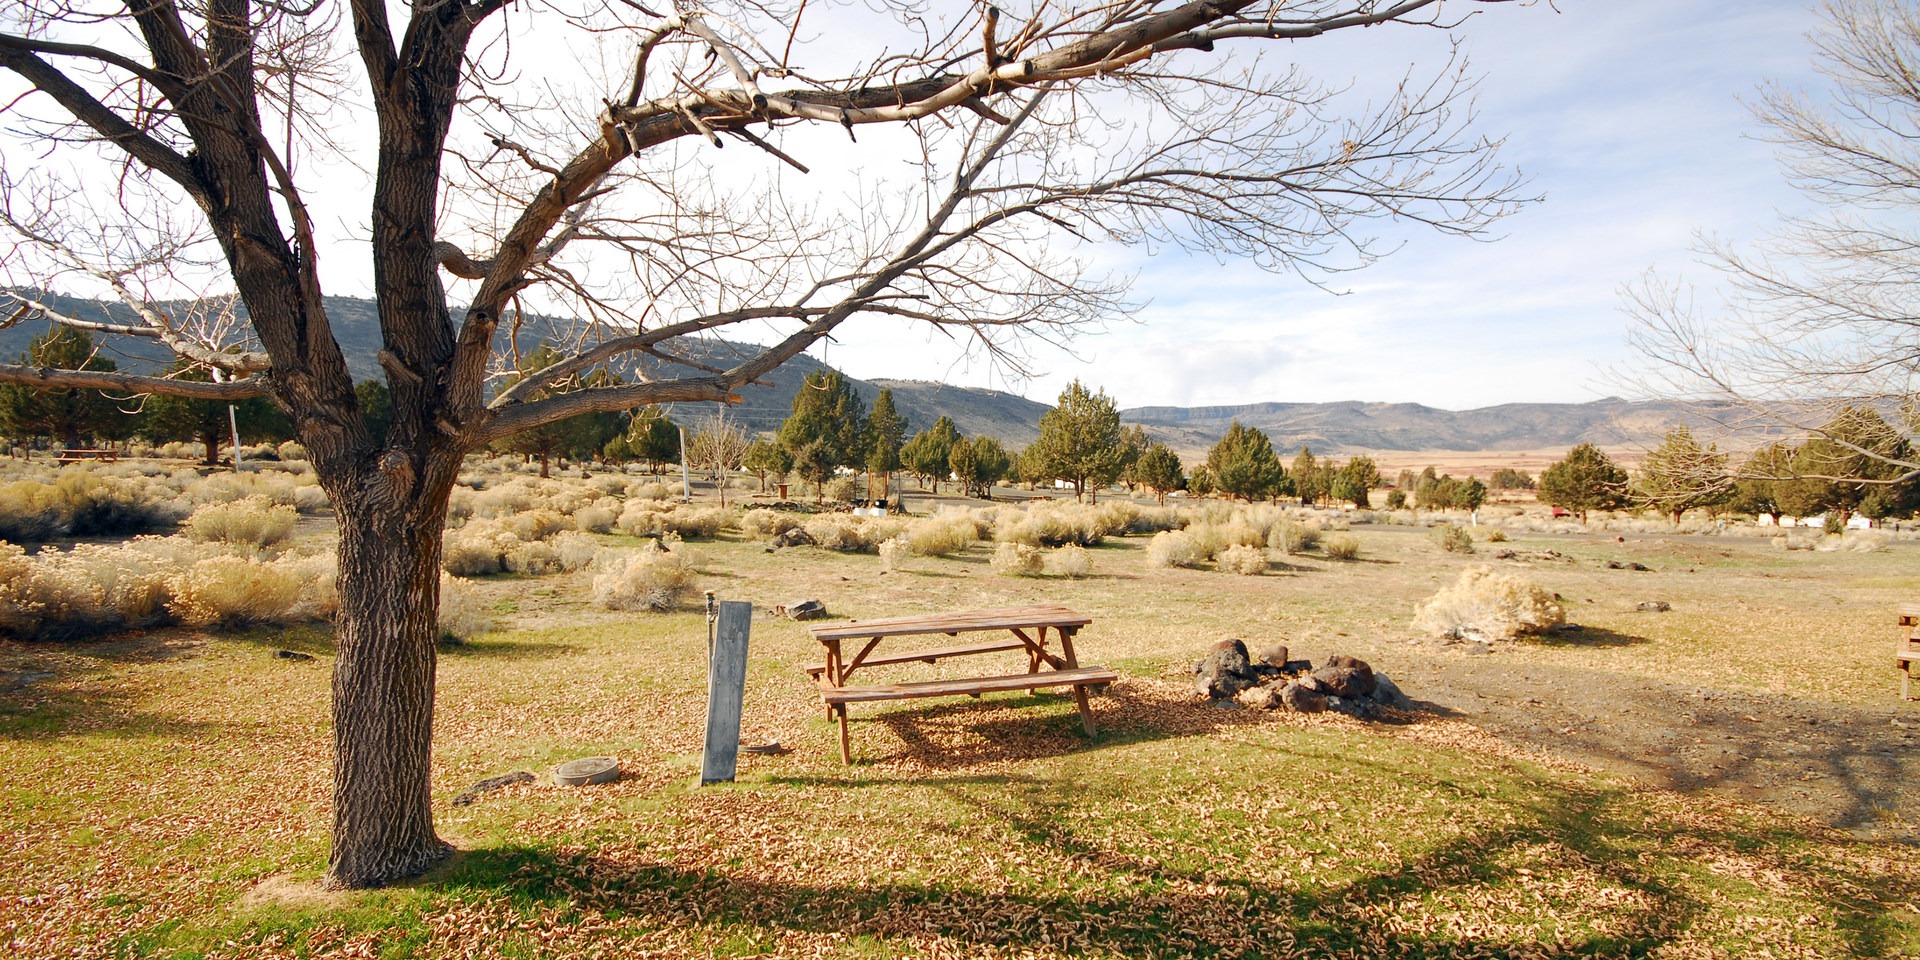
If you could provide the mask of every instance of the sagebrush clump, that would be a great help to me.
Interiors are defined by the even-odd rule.
[[[189,539],[199,542],[215,542],[260,551],[278,545],[290,537],[298,520],[295,506],[276,504],[264,497],[252,496],[230,502],[205,504],[199,507],[183,522],[181,530]]]
[[[1088,576],[1092,573],[1093,563],[1091,552],[1081,546],[1069,544],[1058,548],[1047,555],[1046,564],[1048,571],[1054,575],[1070,579],[1080,579]]]
[[[1541,633],[1566,623],[1565,610],[1550,592],[1518,576],[1479,566],[1464,571],[1455,583],[1443,589],[1415,610],[1414,629],[1432,635],[1458,639],[1505,640],[1524,635]]]
[[[438,612],[438,623],[442,639],[466,640],[495,629],[495,622],[490,611],[484,606],[477,591],[467,583],[443,573],[440,579],[440,600]]]
[[[172,597],[168,604],[169,611],[185,625],[205,628],[232,628],[286,622],[301,593],[298,578],[285,567],[248,557],[219,556],[202,559],[170,580]]]
[[[1190,568],[1198,566],[1205,558],[1191,536],[1183,531],[1164,531],[1155,535],[1148,545],[1147,556],[1149,565],[1155,567],[1169,567]]]
[[[1042,572],[1044,564],[1044,553],[1040,548],[1026,543],[1004,542],[997,545],[991,560],[991,569],[1003,576],[1035,576]]]
[[[914,551],[907,536],[896,536],[881,543],[878,548],[883,570],[890,572],[896,572],[903,569],[907,560],[913,556]]]
[[[1466,529],[1450,523],[1442,523],[1433,528],[1430,537],[1439,548],[1446,552],[1470,554],[1476,552],[1472,536]]]
[[[1361,553],[1361,545],[1357,538],[1348,534],[1337,534],[1326,539],[1322,546],[1322,551],[1329,559],[1341,561],[1350,561],[1358,559]]]
[[[603,571],[593,580],[593,602],[609,609],[666,612],[679,608],[694,588],[696,579],[695,565],[684,550],[672,550],[651,542],[640,549],[616,557],[602,558],[599,564]]]
[[[1227,547],[1218,554],[1217,565],[1221,571],[1250,576],[1262,574],[1268,569],[1269,559],[1264,548],[1239,544],[1235,544]]]

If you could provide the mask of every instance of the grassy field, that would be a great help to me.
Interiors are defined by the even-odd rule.
[[[1891,611],[1920,577],[1920,547],[1903,541],[1872,553],[1780,551],[1761,538],[1517,534],[1501,547],[1567,556],[1529,562],[1443,553],[1417,528],[1358,524],[1359,561],[1290,555],[1261,577],[1148,566],[1143,536],[1106,540],[1087,579],[996,576],[987,545],[887,572],[875,555],[766,547],[731,530],[706,543],[701,586],[757,607],[816,596],[839,618],[1037,602],[1063,602],[1095,618],[1080,640],[1081,660],[1116,667],[1125,677],[1094,703],[1103,734],[1089,743],[1068,696],[1049,694],[855,707],[853,766],[839,764],[834,732],[800,667],[820,652],[796,623],[756,616],[744,724],[748,740],[778,739],[791,753],[744,757],[737,784],[694,788],[706,705],[701,614],[613,613],[589,603],[591,571],[475,580],[500,628],[441,653],[436,736],[436,819],[459,857],[419,883],[370,893],[325,893],[330,640],[323,625],[216,634],[171,628],[80,643],[0,645],[0,752],[0,953],[24,957],[108,956],[1447,957],[1816,957],[1920,955],[1920,850],[1713,792],[1660,790],[1497,737],[1456,712],[1449,678],[1467,667],[1574,678],[1600,691],[1657,673],[1675,683],[1769,695],[1813,709],[1884,710],[1897,693],[1889,663]],[[1297,656],[1360,655],[1434,708],[1390,724],[1222,709],[1189,698],[1188,666],[1213,640],[1288,643]],[[1491,562],[1561,594],[1581,631],[1506,645],[1487,658],[1412,636],[1412,607],[1472,564]],[[555,763],[598,753],[620,758],[620,782],[576,791],[548,785]],[[475,781],[518,769],[541,779],[451,805]],[[1863,758],[1900,746],[1886,727],[1859,731]],[[1649,598],[1672,603],[1666,615],[1635,612]],[[312,663],[274,658],[277,648],[314,654]],[[1607,569],[1606,560],[1643,563],[1651,572]]]

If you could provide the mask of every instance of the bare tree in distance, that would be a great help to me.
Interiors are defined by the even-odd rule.
[[[1720,273],[1725,294],[1703,306],[1691,285],[1651,274],[1626,290],[1630,345],[1647,365],[1625,376],[1638,392],[1699,402],[1703,420],[1727,431],[1825,438],[1867,459],[1898,468],[1876,482],[1901,483],[1920,475],[1920,459],[1856,445],[1837,425],[1854,406],[1876,409],[1898,422],[1908,436],[1920,429],[1915,377],[1920,358],[1920,236],[1913,219],[1920,203],[1920,9],[1899,0],[1832,0],[1820,8],[1826,23],[1812,39],[1818,68],[1832,83],[1831,93],[1816,96],[1775,86],[1765,89],[1753,108],[1765,138],[1777,145],[1785,176],[1818,210],[1785,218],[1772,234],[1748,250],[1711,238],[1702,242],[1701,259]]]
[[[226,399],[266,394],[286,411],[339,518],[340,600],[333,685],[334,793],[329,883],[362,888],[417,874],[447,855],[428,808],[439,559],[448,493],[469,450],[571,416],[665,402],[720,402],[860,316],[936,327],[997,354],[1022,333],[1053,337],[1128,309],[1123,283],[1088,272],[1087,243],[1154,241],[1308,275],[1364,265],[1376,255],[1368,220],[1414,220],[1445,233],[1475,237],[1525,199],[1491,140],[1471,132],[1471,79],[1458,58],[1413,77],[1359,115],[1295,69],[1274,69],[1239,52],[1262,41],[1299,40],[1390,24],[1452,29],[1491,0],[1037,3],[1028,15],[965,3],[894,4],[884,41],[835,29],[833,3],[651,9],[646,3],[352,0],[293,5],[254,0],[161,0],[132,4],[23,0],[0,11],[8,159],[0,174],[0,205],[15,239],[3,260],[12,317],[83,326],[31,292],[83,281],[134,308],[131,320],[97,332],[152,339],[217,372],[213,382],[0,364],[0,378],[29,384]],[[385,436],[370,431],[322,297],[321,257],[366,257],[384,345],[376,357],[393,402]],[[919,161],[912,179],[838,213],[804,191],[813,128],[862,144],[868,129],[890,130]],[[323,243],[321,224],[341,215],[342,197],[318,195],[314,170],[343,157],[370,172],[373,186],[353,244]],[[534,310],[578,318],[562,360],[521,371],[517,327]],[[674,352],[675,341],[729,328],[771,332],[773,343],[724,366]],[[166,296],[230,304],[248,321],[242,337],[198,337],[159,303]],[[627,382],[539,396],[529,387],[641,354],[660,362]],[[731,180],[704,144],[758,151],[760,175]],[[617,68],[556,83],[548,74],[598,50]],[[524,56],[535,24],[543,42],[568,38],[567,58]],[[565,89],[593,90],[591,105],[568,104]]]

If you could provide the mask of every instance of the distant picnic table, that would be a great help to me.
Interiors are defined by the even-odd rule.
[[[809,633],[825,647],[825,661],[804,668],[817,682],[829,715],[838,721],[842,762],[852,763],[847,708],[852,703],[960,695],[978,697],[985,693],[1071,686],[1087,735],[1097,735],[1088,702],[1088,688],[1113,683],[1118,674],[1104,667],[1079,665],[1072,639],[1091,619],[1059,605],[1038,605],[917,616],[818,624],[808,627]],[[855,686],[847,684],[853,673],[866,668],[921,662],[930,664],[959,657],[1025,650],[1029,664],[1025,673]],[[878,649],[889,639],[933,635],[954,637],[974,633],[1007,634],[989,640],[898,651]],[[1050,636],[1058,642],[1058,652],[1049,649]]]
[[[119,454],[118,450],[108,449],[85,449],[69,448],[58,452],[57,461],[61,465],[92,460],[111,463],[117,461]]]

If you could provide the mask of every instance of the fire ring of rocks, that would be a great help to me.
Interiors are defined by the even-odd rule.
[[[1345,655],[1333,655],[1317,670],[1310,660],[1290,660],[1287,646],[1273,645],[1262,650],[1257,660],[1251,657],[1243,640],[1229,639],[1216,643],[1209,654],[1194,663],[1196,694],[1219,703],[1233,701],[1258,710],[1282,710],[1304,714],[1336,711],[1362,720],[1379,717],[1381,709],[1410,710],[1413,704],[1388,677],[1373,670],[1367,662]]]

